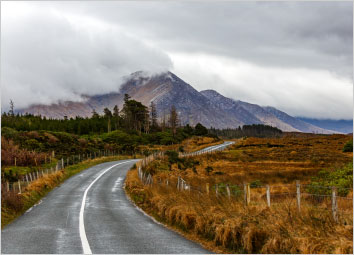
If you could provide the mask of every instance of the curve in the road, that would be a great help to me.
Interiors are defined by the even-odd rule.
[[[90,168],[72,177],[51,192],[37,205],[2,230],[1,237],[1,252],[8,254],[68,253],[72,254],[85,253],[100,253],[104,254],[123,253],[210,253],[199,245],[158,224],[138,210],[126,197],[123,185],[126,174],[136,160],[104,163]],[[82,224],[88,245],[85,249],[80,238],[80,215],[82,207]]]

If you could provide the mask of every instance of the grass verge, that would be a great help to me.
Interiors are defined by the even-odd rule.
[[[91,160],[87,160],[75,165],[69,166],[62,170],[45,176],[33,182],[20,194],[16,194],[12,193],[2,192],[1,207],[1,228],[3,228],[10,223],[20,216],[30,208],[40,201],[40,199],[47,195],[51,190],[63,182],[67,179],[83,170],[98,164],[111,161],[114,161],[132,158],[131,156],[113,156],[111,157],[103,157]]]

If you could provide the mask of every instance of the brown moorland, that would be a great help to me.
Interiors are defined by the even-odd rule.
[[[294,193],[296,189],[295,180],[300,180],[302,184],[307,184],[320,170],[340,167],[351,162],[353,154],[342,152],[344,145],[353,136],[341,135],[317,135],[289,133],[280,138],[250,138],[237,140],[235,144],[223,152],[192,157],[192,164],[186,166],[174,162],[170,167],[167,157],[153,162],[144,170],[153,174],[154,186],[142,185],[135,170],[129,171],[126,181],[126,190],[133,201],[151,215],[191,239],[198,241],[211,250],[226,253],[353,253],[352,191],[343,200],[339,200],[339,206],[343,213],[338,222],[334,221],[326,199],[318,199],[314,201],[305,198],[299,214],[295,196],[275,196],[285,193]],[[226,196],[215,196],[214,184],[226,184],[235,185],[241,195],[235,195],[230,199]],[[242,186],[244,182],[255,183],[261,187],[252,188],[251,203],[247,206],[243,203]],[[193,189],[180,192],[176,190],[177,176],[181,176]],[[271,184],[272,206],[268,207],[266,203],[264,185]],[[206,183],[210,184],[210,194],[206,195]],[[167,178],[170,185],[164,184]]]

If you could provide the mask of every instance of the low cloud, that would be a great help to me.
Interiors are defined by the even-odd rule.
[[[351,119],[353,111],[352,81],[348,78],[343,78],[329,71],[321,70],[298,68],[286,68],[264,67],[240,60],[211,55],[200,54],[188,55],[181,53],[171,53],[171,57],[174,62],[174,72],[178,75],[183,75],[186,82],[193,86],[198,90],[203,90],[212,88],[225,96],[236,100],[240,100],[265,106],[273,106],[293,116],[298,116],[316,118]]]
[[[5,21],[2,25],[2,51],[1,64],[2,102],[3,110],[7,108],[10,97],[15,103],[16,108],[21,108],[33,104],[46,104],[55,103],[61,100],[82,100],[81,95],[91,95],[107,93],[118,90],[123,77],[138,70],[145,70],[153,73],[165,71],[172,68],[172,64],[168,55],[115,27],[97,20],[83,16],[66,16],[55,11],[32,9],[29,13],[24,12],[21,17],[17,19],[5,16],[10,14],[3,13]]]
[[[196,2],[107,1],[21,2],[2,2],[1,68],[2,106],[6,111],[10,97],[15,101],[16,109],[35,103],[54,103],[60,100],[82,100],[81,95],[103,94],[118,90],[122,77],[139,70],[155,73],[171,70],[198,89],[215,89],[226,96],[262,105],[274,106],[292,115],[321,118],[352,118],[353,60],[353,2],[236,2],[224,1],[204,3]]]

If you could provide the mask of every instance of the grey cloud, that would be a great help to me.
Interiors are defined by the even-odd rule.
[[[131,2],[110,2],[105,4],[93,5],[86,5],[82,7],[81,12],[88,15],[94,15],[134,31],[143,38],[151,40],[164,49],[170,51],[176,51],[205,52],[243,59],[264,65],[317,68],[329,70],[352,78],[353,33],[352,20],[352,2],[346,2],[215,2],[201,4],[197,2],[184,2],[180,3],[172,2]]]
[[[146,70],[156,72],[167,69],[171,69],[198,89],[221,88],[226,95],[235,98],[278,107],[292,114],[320,117],[352,116],[352,96],[348,94],[348,85],[352,90],[353,48],[353,2],[248,2],[216,1],[208,2],[146,1],[142,2],[130,1],[108,1],[100,2],[28,2],[34,9],[27,19],[10,24],[2,23],[2,96],[3,106],[8,104],[8,100],[11,96],[17,104],[46,103],[62,99],[80,100],[80,94],[92,94],[109,92],[117,89],[122,76],[138,70]],[[199,63],[184,64],[189,58],[193,58],[197,53],[209,57],[205,59],[225,63],[219,59],[227,58],[253,64],[253,69],[237,76],[229,75],[221,66],[216,73],[211,65],[205,65],[197,70]],[[105,29],[96,31],[89,25],[85,28],[78,28],[66,19],[65,14],[84,18],[93,18],[103,23]],[[172,58],[179,54],[185,56],[182,62]],[[326,111],[327,100],[334,110]],[[51,9],[65,15],[51,15]],[[294,98],[289,91],[299,92]],[[296,77],[299,69],[304,77]],[[327,73],[321,79],[321,72]],[[286,79],[292,79],[290,86]],[[304,82],[294,82],[298,78]],[[325,81],[327,86],[321,86]]]
[[[81,100],[81,95],[90,95],[107,93],[118,90],[122,77],[137,70],[146,70],[152,72],[159,72],[171,69],[172,63],[168,55],[157,49],[142,42],[126,33],[113,27],[106,29],[89,27],[89,28],[78,27],[66,18],[51,12],[36,10],[30,17],[9,23],[5,23],[2,30],[2,55],[1,60],[2,106],[6,109],[9,99],[13,99],[18,108],[25,107],[30,104],[43,103],[53,103],[62,100]]]

